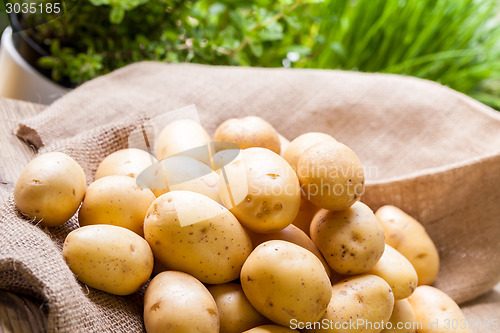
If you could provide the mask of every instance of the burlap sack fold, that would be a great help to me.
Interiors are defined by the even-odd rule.
[[[184,64],[170,65],[150,62],[135,64],[87,83],[57,101],[38,116],[23,121],[19,136],[45,151],[58,150],[73,156],[84,168],[90,182],[100,160],[112,151],[126,147],[128,133],[144,119],[190,104],[197,106],[202,124],[211,133],[225,118],[258,115],[272,123],[289,140],[306,131],[322,131],[330,134],[349,146],[358,154],[367,172],[367,190],[362,200],[375,209],[384,204],[395,204],[419,219],[425,226],[439,248],[443,267],[436,285],[447,292],[458,302],[468,301],[491,289],[500,278],[500,116],[493,110],[461,94],[435,83],[401,76],[313,70],[299,70],[216,67]],[[116,297],[80,286],[63,262],[60,247],[65,235],[77,225],[74,218],[64,226],[55,230],[41,229],[22,219],[9,201],[0,220],[0,287],[33,294],[47,302],[49,313],[49,330],[54,332],[99,331],[125,332],[141,330],[141,296]]]

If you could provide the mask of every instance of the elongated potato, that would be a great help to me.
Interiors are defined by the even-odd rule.
[[[282,155],[285,159],[296,172],[297,170],[297,166],[300,158],[304,153],[307,149],[319,143],[327,141],[331,141],[336,142],[336,140],[331,136],[327,134],[319,132],[309,132],[301,135],[297,137],[288,144]]]
[[[323,255],[325,259],[331,268],[340,274],[353,275],[365,273],[372,269],[382,256],[385,247],[384,238],[384,231],[370,208],[361,202],[357,202],[349,208],[343,211],[334,212],[323,209],[316,214],[311,224],[311,238]]]
[[[190,332],[211,333],[219,333],[219,318],[217,306],[213,298],[205,286],[198,280],[186,273],[174,271],[165,271],[153,278],[147,288],[144,298],[144,322],[147,333],[169,332],[176,333]]]
[[[79,228],[69,233],[63,245],[63,257],[71,270],[80,281],[93,288],[117,295],[128,295],[137,291],[149,278],[152,272],[154,262],[152,252],[147,242],[135,233],[125,228],[111,225],[92,225]]]
[[[451,332],[458,333],[470,333],[472,332],[464,315],[458,305],[446,294],[440,290],[431,286],[419,286],[415,291],[408,299],[415,315],[415,321],[421,325],[417,330],[418,333],[447,333]]]
[[[71,218],[76,212],[84,196],[86,187],[86,179],[84,171],[78,163],[69,156],[63,153],[57,152],[51,152],[39,156],[30,161],[22,171],[15,185],[14,192],[14,200],[18,209],[24,214],[38,222],[42,225],[50,227],[61,225]]]
[[[391,315],[394,304],[394,300],[392,292],[388,284],[381,278],[377,276],[367,274],[365,275],[355,276],[337,283],[332,286],[332,296],[325,315],[321,319],[318,324],[327,324],[323,326],[317,325],[314,327],[305,327],[307,332],[357,333],[379,333],[383,328],[383,323],[388,321]]]
[[[269,323],[269,320],[257,311],[249,302],[242,289],[241,285],[234,283],[226,283],[224,284],[214,285],[208,286],[208,289],[212,295],[216,303],[219,314],[220,322],[220,333],[239,333],[257,326]]]
[[[290,333],[297,332],[297,330],[292,329],[285,327],[277,325],[265,325],[257,327],[256,327],[242,333]]]
[[[271,240],[256,247],[245,262],[242,269],[240,279],[244,293],[255,309],[274,322],[283,326],[289,326],[291,321],[303,322],[316,321],[323,315],[331,296],[331,288],[329,279],[321,262],[315,255],[301,247],[289,242],[278,240]]]
[[[251,240],[236,218],[227,209],[208,197],[194,192],[182,191],[171,191],[157,198],[151,205],[145,218],[144,227],[145,238],[151,246],[156,259],[170,269],[183,271],[192,275],[204,283],[216,284],[229,282],[238,278],[242,266],[252,249]]]
[[[388,205],[379,208],[375,214],[385,231],[385,241],[408,259],[412,264],[417,272],[419,285],[433,284],[438,274],[439,268],[439,256],[436,247],[422,225],[416,220],[397,207]]]
[[[332,141],[324,141],[309,148],[302,154],[297,165],[297,172],[303,192],[304,197],[319,207],[334,211],[340,211],[346,209],[358,200],[364,192],[364,183],[365,181],[364,170],[358,157],[350,148],[338,142]]]
[[[127,176],[135,178],[144,170],[148,167],[157,162],[156,158],[147,152],[143,150],[135,148],[126,148],[128,149],[123,149],[113,152],[102,160],[97,169],[95,176],[95,180],[106,176],[117,175]]]
[[[416,333],[416,327],[415,316],[412,309],[410,304],[407,299],[403,299],[395,302],[393,311],[390,318],[386,328],[381,331],[381,333]]]
[[[389,284],[393,292],[395,300],[400,300],[409,297],[414,291],[418,284],[418,279],[416,271],[410,262],[401,254],[389,245],[386,245],[383,255],[377,263],[368,273],[381,277]]]

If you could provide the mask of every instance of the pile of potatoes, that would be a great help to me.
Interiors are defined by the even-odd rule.
[[[266,121],[258,117],[225,120],[214,133],[213,142],[227,142],[234,145],[214,145],[211,138],[199,124],[189,120],[178,120],[165,127],[157,137],[155,157],[146,151],[130,148],[117,151],[104,158],[95,172],[95,180],[86,188],[85,172],[71,157],[59,152],[46,153],[32,160],[22,172],[15,186],[14,200],[20,212],[35,222],[48,227],[61,225],[77,212],[80,227],[69,233],[63,247],[63,256],[68,266],[79,280],[90,287],[117,295],[130,295],[149,282],[144,297],[144,324],[147,332],[253,332],[445,332],[447,322],[465,320],[454,300],[431,285],[438,275],[439,259],[436,247],[420,223],[395,206],[383,206],[375,213],[360,200],[365,184],[363,166],[353,151],[329,135],[315,132],[306,133],[288,142]],[[453,332],[470,332],[455,328]]]

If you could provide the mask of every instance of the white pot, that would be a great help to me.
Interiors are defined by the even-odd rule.
[[[49,104],[71,90],[55,83],[41,74],[34,68],[19,54],[14,45],[12,37],[12,31],[11,27],[7,27],[4,31],[1,38],[0,59],[0,96],[9,98],[18,99],[43,104]]]

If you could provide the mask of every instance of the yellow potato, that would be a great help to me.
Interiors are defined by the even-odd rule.
[[[79,228],[69,233],[63,245],[63,257],[71,270],[80,281],[93,288],[117,295],[128,295],[137,291],[149,278],[152,272],[154,262],[152,252],[147,242],[135,233],[127,229],[111,225],[93,225]]]
[[[289,242],[278,240],[271,240],[258,246],[250,255],[242,267],[240,279],[244,293],[254,308],[274,322],[283,326],[289,326],[291,319],[300,322],[316,321],[323,315],[331,297],[331,288],[329,279],[321,262],[315,255],[301,247]]]
[[[86,182],[85,173],[79,164],[69,156],[63,153],[57,152],[51,152],[39,156],[35,158],[26,165],[15,184],[14,193],[14,200],[17,207],[21,213],[45,226],[52,227],[60,225],[64,223],[72,217],[78,209],[85,194]]]
[[[330,268],[323,257],[321,253],[311,239],[300,229],[293,225],[289,225],[289,226],[277,232],[271,233],[257,233],[250,231],[247,231],[251,239],[254,248],[263,243],[270,240],[281,240],[290,242],[300,246],[308,250],[318,257],[318,258],[322,263],[329,277],[331,275]]]
[[[283,155],[287,148],[290,143],[290,141],[282,135],[278,133],[279,138],[280,142],[280,156],[284,157],[283,156]]]
[[[385,206],[377,210],[376,215],[385,231],[385,241],[408,259],[412,264],[417,272],[419,285],[433,284],[438,274],[439,268],[439,256],[436,247],[422,225],[416,220],[398,208],[393,206]]]
[[[285,159],[296,172],[297,170],[297,166],[300,158],[304,153],[308,149],[313,146],[319,143],[327,141],[331,141],[336,142],[336,140],[331,136],[327,134],[319,132],[308,132],[297,137],[288,144],[282,155]]]
[[[361,202],[357,202],[349,208],[343,211],[334,212],[323,209],[316,214],[311,224],[311,238],[323,255],[325,259],[331,268],[340,274],[353,275],[365,273],[372,269],[382,256],[385,246],[383,229],[370,208]]]
[[[364,171],[360,161],[356,154],[348,147],[340,143],[333,141],[326,141],[308,148],[301,156],[297,165],[297,174],[304,194],[304,198],[310,201],[319,207],[334,211],[338,211],[346,209],[359,199],[364,192],[364,181],[365,183]]]
[[[216,303],[220,319],[220,333],[240,333],[251,328],[268,323],[270,321],[253,308],[243,292],[241,285],[234,283],[227,283],[225,284],[207,286]]]
[[[342,281],[332,286],[332,296],[325,315],[319,321],[308,326],[289,326],[292,328],[305,328],[307,332],[363,333],[379,333],[383,328],[384,323],[388,321],[391,315],[394,304],[394,300],[392,292],[388,284],[381,278],[377,276],[367,274],[353,277]]]
[[[210,157],[209,144],[211,141],[210,137],[206,132],[201,125],[190,119],[181,119],[173,122],[169,124],[162,130],[158,136],[156,144],[156,156],[159,161],[171,156],[176,155],[188,156],[196,159],[210,166]]]
[[[472,332],[468,325],[467,320],[458,305],[446,294],[440,290],[431,286],[419,286],[408,300],[412,308],[415,315],[415,321],[421,326],[417,328],[417,333],[468,333]]]
[[[257,327],[256,327],[242,333],[290,333],[297,332],[297,330],[295,330],[285,327],[277,325],[265,325]]]
[[[165,271],[153,278],[147,288],[144,298],[144,322],[147,333],[167,332],[176,333],[198,332],[205,333],[219,333],[219,316],[215,301],[205,286],[199,281],[186,273],[174,271]]]
[[[107,224],[119,226],[126,228],[136,233],[142,237],[144,234],[143,229],[144,219],[151,204],[156,198],[150,190],[137,186],[135,179],[127,176],[115,175],[101,178],[97,180],[88,187],[83,203],[79,211],[78,218],[80,226],[99,224]]]
[[[381,277],[389,284],[393,292],[395,300],[400,300],[409,297],[414,291],[418,284],[418,279],[416,271],[410,262],[401,254],[389,245],[386,245],[383,255],[377,263],[368,273]]]
[[[151,246],[156,259],[170,269],[183,271],[192,275],[204,283],[216,284],[229,282],[238,278],[242,266],[252,249],[250,238],[234,216],[227,209],[211,199],[198,193],[185,191],[171,191],[157,198],[150,207],[145,219],[144,226],[145,238]]]
[[[297,215],[300,204],[300,189],[297,176],[283,158],[269,150],[264,148],[249,148],[241,151],[241,158],[235,160],[224,167],[219,182],[219,196],[222,201],[246,228],[256,232],[273,232],[281,230],[291,224]]]
[[[232,118],[225,121],[217,128],[214,134],[214,142],[228,142],[235,143],[242,149],[254,147],[259,147],[266,148],[278,154],[280,153],[281,144],[278,132],[266,121],[259,117],[252,116],[241,118]]]
[[[309,237],[310,233],[310,228],[311,222],[314,216],[319,210],[320,208],[316,206],[310,202],[301,198],[299,210],[297,215],[292,224],[296,226],[306,233]]]
[[[222,168],[232,162],[237,160],[241,160],[242,158],[241,150],[239,149],[226,149],[228,150],[223,150],[218,152],[212,156],[213,168],[213,169],[217,174],[221,174]]]
[[[143,150],[135,148],[126,148],[128,149],[123,149],[113,152],[102,160],[97,169],[95,176],[95,180],[104,177],[114,175],[121,175],[135,178],[144,170],[148,167],[157,162],[156,158],[147,152]]]
[[[415,317],[412,309],[407,299],[395,301],[393,310],[390,318],[387,324],[385,329],[380,332],[382,333],[415,333],[416,331]]]

